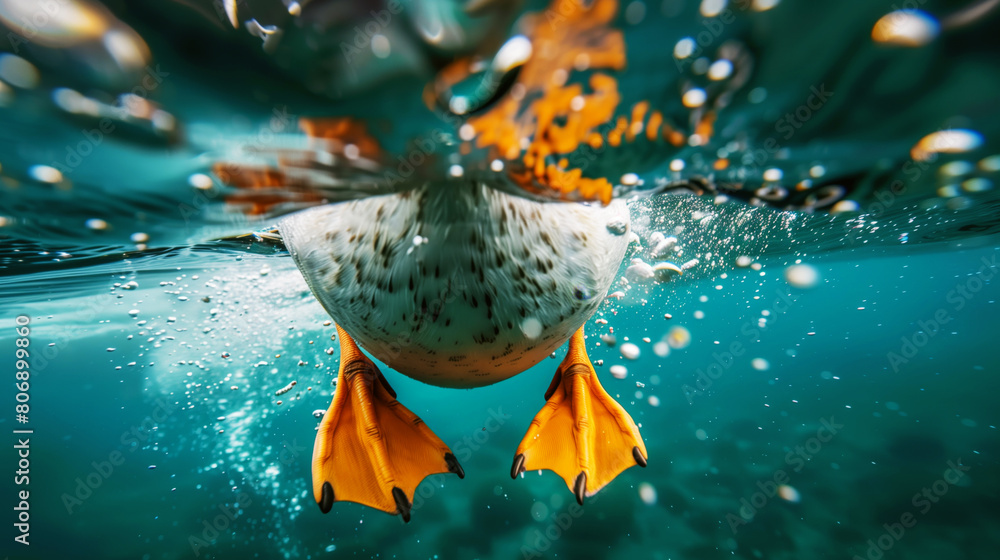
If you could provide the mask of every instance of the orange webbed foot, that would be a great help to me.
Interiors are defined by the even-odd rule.
[[[464,471],[451,451],[415,414],[402,405],[380,371],[359,349],[349,335],[338,326],[341,345],[341,361],[336,392],[332,402],[319,427],[313,453],[312,472],[314,497],[323,513],[329,512],[335,501],[349,501],[369,506],[391,514],[400,514],[405,521],[409,521],[413,494],[418,484],[429,474],[451,472],[464,479]]]
[[[546,394],[547,403],[535,417],[517,449],[511,471],[512,479],[525,470],[547,469],[556,472],[566,483],[582,506],[585,497],[594,495],[624,470],[635,465],[646,467],[647,453],[637,426],[626,411],[602,387],[586,352],[582,328],[571,337],[569,352],[559,367]]]

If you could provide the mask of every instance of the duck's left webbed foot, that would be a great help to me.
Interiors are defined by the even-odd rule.
[[[586,496],[592,496],[627,468],[635,465],[646,466],[646,449],[637,427],[629,415],[601,386],[585,350],[582,327],[571,338],[568,354],[558,369],[546,395],[547,403],[535,417],[516,451],[511,473],[513,478],[525,470],[550,469],[562,477],[581,505]]]
[[[312,472],[314,497],[323,512],[328,512],[336,500],[360,503],[393,514],[400,514],[405,521],[409,521],[413,494],[417,486],[427,475],[451,472],[464,479],[464,472],[449,448],[416,415],[401,404],[379,370],[360,350],[346,331],[338,326],[341,348],[341,361],[335,397],[319,428],[314,446]]]

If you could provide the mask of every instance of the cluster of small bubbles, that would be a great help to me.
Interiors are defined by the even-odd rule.
[[[261,276],[261,257],[247,256],[244,262],[220,275],[198,281],[198,276],[180,275],[160,282],[161,288],[177,302],[188,298],[214,304],[196,307],[168,316],[162,310],[142,309],[151,319],[135,322],[142,352],[159,352],[178,357],[161,374],[149,378],[158,394],[178,394],[187,402],[185,416],[202,414],[211,434],[194,440],[177,431],[169,435],[172,447],[195,446],[196,453],[211,457],[211,466],[201,470],[226,469],[281,506],[263,513],[256,523],[266,523],[281,535],[286,524],[303,510],[299,503],[309,482],[298,467],[309,462],[308,452],[301,452],[302,439],[296,443],[290,435],[282,445],[273,445],[245,435],[279,429],[275,420],[278,408],[292,408],[315,395],[306,411],[329,404],[331,389],[325,380],[334,378],[335,366],[307,370],[309,388],[299,379],[276,390],[285,399],[273,402],[276,391],[272,375],[279,375],[302,361],[319,366],[329,357],[322,346],[309,344],[316,336],[329,336],[321,318],[294,323],[300,327],[290,332],[274,328],[275,316],[307,317],[313,312],[300,295],[307,287],[291,263],[269,262],[270,275]],[[327,388],[315,392],[312,386]]]
[[[276,391],[275,394],[277,396],[284,394],[290,391],[294,388],[297,383],[298,382],[294,380],[290,382],[290,383]],[[281,401],[278,401],[279,405]]]

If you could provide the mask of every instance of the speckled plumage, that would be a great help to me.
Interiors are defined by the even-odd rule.
[[[371,354],[395,370],[426,383],[451,387],[476,387],[498,382],[531,367],[559,347],[593,314],[609,289],[627,247],[628,235],[609,232],[607,222],[617,217],[628,223],[628,211],[621,200],[606,206],[571,203],[541,203],[510,195],[473,182],[454,181],[402,193],[312,208],[289,216],[279,223],[282,238],[318,299],[333,318]]]

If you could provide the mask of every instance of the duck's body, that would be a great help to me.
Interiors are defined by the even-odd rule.
[[[288,217],[279,224],[281,236],[317,298],[337,322],[341,351],[337,390],[318,430],[313,455],[313,494],[322,511],[328,512],[335,501],[354,501],[409,518],[411,496],[424,476],[440,472],[465,473],[447,445],[416,415],[402,406],[380,370],[360,351],[354,339],[393,369],[427,383],[452,387],[472,387],[495,383],[528,369],[570,339],[569,350],[546,394],[547,404],[536,416],[516,452],[511,474],[514,478],[527,469],[550,469],[562,476],[581,504],[629,466],[646,464],[646,451],[634,421],[602,388],[584,348],[583,325],[607,294],[627,247],[628,213],[621,200],[604,206],[569,203],[541,203],[515,197],[470,181],[449,181],[402,193],[313,208]]]
[[[425,186],[414,191],[313,208],[290,216],[279,224],[282,237],[314,293],[335,321],[376,358],[398,371],[423,382],[446,387],[477,387],[501,381],[530,368],[557,349],[593,314],[610,287],[627,248],[628,211],[621,200],[605,206],[569,203],[538,203],[471,182],[456,182]]]
[[[452,61],[421,89],[419,99],[439,120],[412,128],[408,154],[394,153],[399,144],[379,141],[384,133],[407,137],[380,109],[377,121],[339,114],[302,118],[299,125],[308,138],[307,150],[277,149],[275,169],[218,163],[214,170],[223,182],[244,190],[231,200],[258,214],[283,201],[310,203],[363,193],[410,191],[307,209],[279,223],[281,237],[316,297],[337,323],[340,355],[337,389],[317,432],[313,456],[313,495],[324,513],[337,501],[359,502],[409,519],[410,497],[425,475],[443,472],[464,473],[455,456],[422,420],[402,405],[376,365],[359,349],[358,344],[395,370],[433,385],[468,388],[495,383],[527,370],[569,340],[569,349],[545,395],[546,404],[535,417],[515,453],[511,476],[542,468],[558,472],[581,504],[629,466],[646,466],[646,450],[632,417],[603,389],[586,352],[583,326],[605,298],[627,248],[629,221],[624,202],[613,199],[615,185],[599,171],[598,154],[639,138],[681,146],[684,139],[647,100],[635,104],[627,116],[617,109],[622,96],[612,72],[626,67],[625,46],[621,32],[611,27],[618,11],[616,1],[555,0],[548,11],[525,16],[515,25],[526,33],[508,39],[487,65],[477,51]],[[537,202],[488,188],[483,181],[544,196],[602,202],[592,205],[570,202]],[[709,111],[697,130],[707,135],[715,116]],[[587,78],[579,83],[566,83],[570,75]]]

